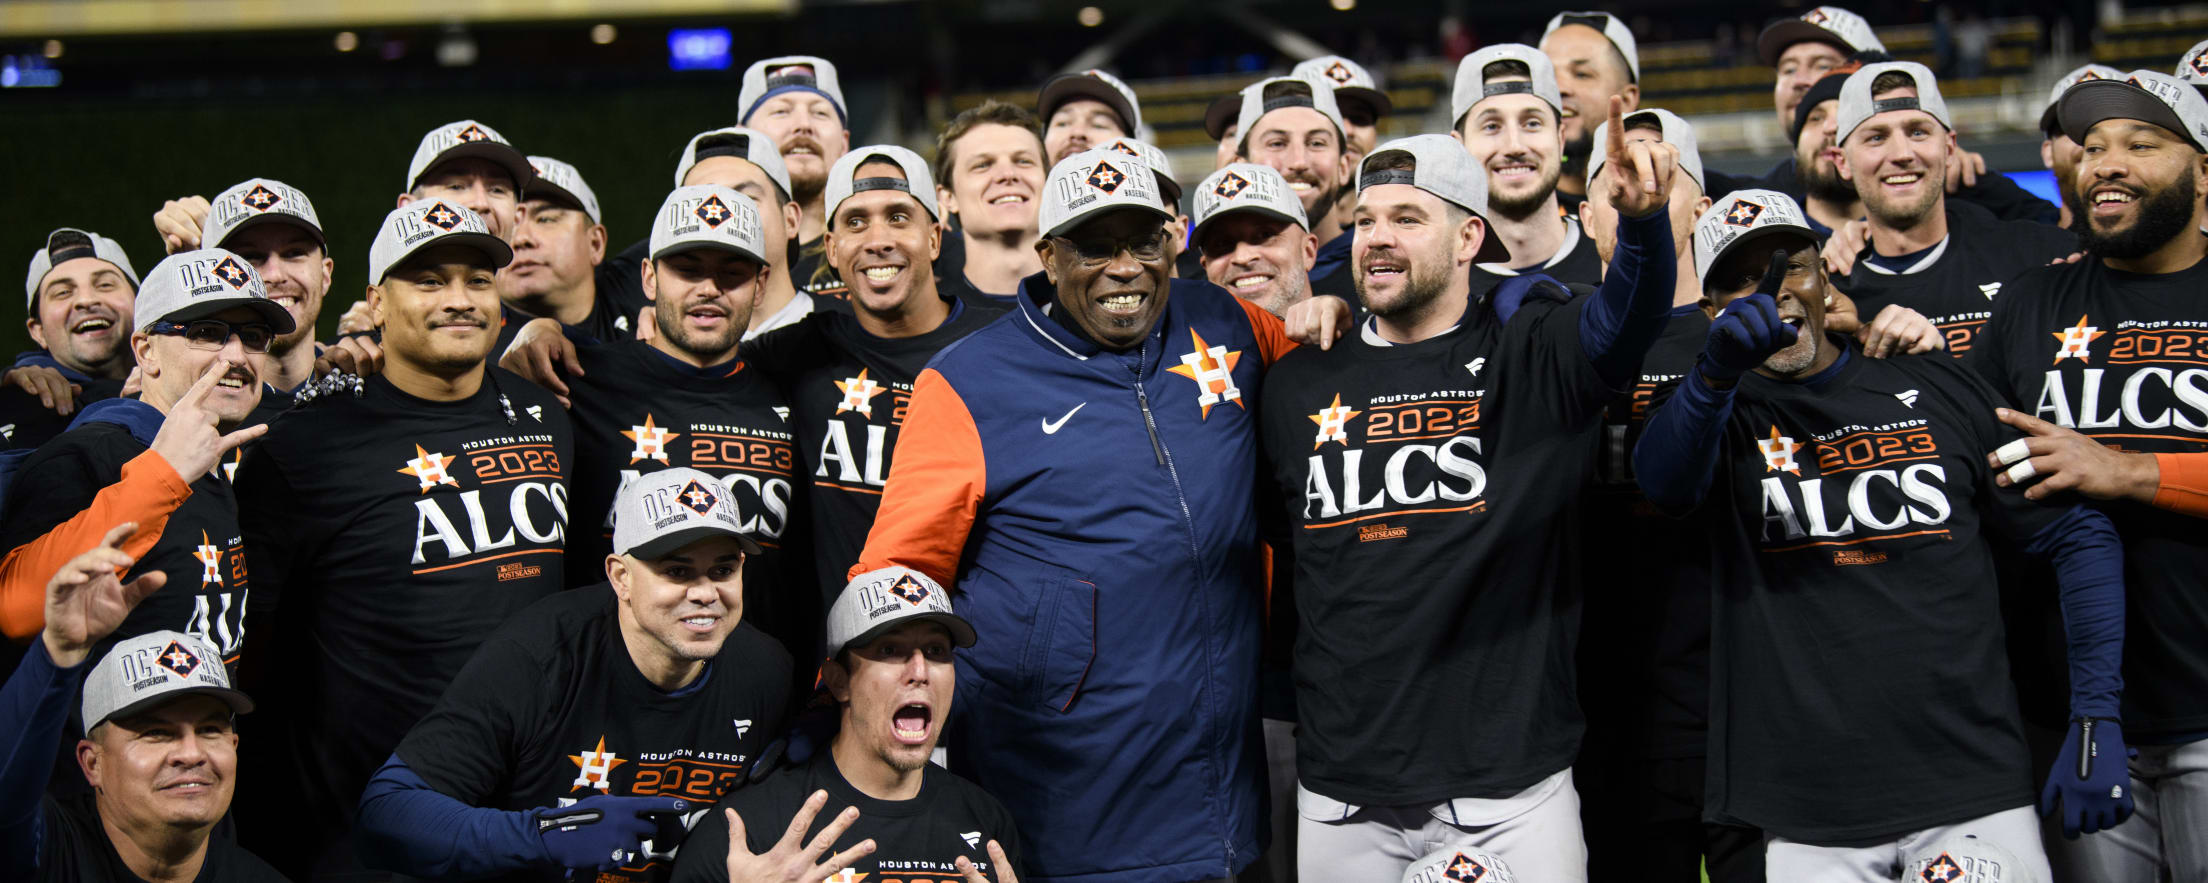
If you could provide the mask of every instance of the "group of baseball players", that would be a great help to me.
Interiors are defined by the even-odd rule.
[[[36,246],[25,286],[32,351],[0,379],[0,617],[10,672],[0,693],[0,879],[155,881],[522,879],[929,883],[1261,881],[2159,883],[2208,877],[2208,149],[2208,43],[2167,72],[2084,66],[2054,85],[2040,123],[2062,204],[2032,198],[1961,143],[1933,72],[1890,57],[1862,17],[1821,6],[1760,33],[1790,154],[1761,178],[1704,168],[1689,121],[1645,101],[1634,34],[1607,12],[1560,13],[1536,45],[1488,45],[1459,63],[1447,130],[1381,141],[1392,99],[1354,60],[1316,57],[1211,105],[1216,169],[1185,177],[1149,142],[1136,92],[1101,70],[1052,77],[1029,108],[993,100],[958,114],[926,157],[896,144],[854,146],[835,65],[795,54],[750,65],[728,126],[690,139],[648,229],[620,248],[582,171],[465,119],[424,134],[393,209],[375,231],[325,230],[306,192],[264,177],[162,203],[152,222],[167,255],[141,275],[115,237],[65,226]],[[365,248],[366,290],[330,289]]]

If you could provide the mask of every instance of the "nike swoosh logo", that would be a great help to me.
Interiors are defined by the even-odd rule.
[[[1071,417],[1085,406],[1086,402],[1077,405],[1056,421],[1042,420],[1042,430],[1047,435],[1055,434]]]

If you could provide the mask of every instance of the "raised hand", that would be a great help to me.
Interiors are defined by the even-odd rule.
[[[266,424],[248,427],[225,434],[217,430],[217,416],[203,407],[205,398],[221,376],[228,372],[228,365],[218,358],[193,384],[179,400],[171,406],[151,446],[188,483],[212,471],[217,463],[232,450],[264,434],[268,428]]]
[[[571,407],[570,390],[562,375],[584,376],[585,372],[580,363],[576,347],[566,336],[557,321],[547,318],[536,318],[524,324],[499,360],[499,367],[520,375],[553,393],[563,407]]]
[[[1610,98],[1605,165],[1611,170],[1608,180],[1610,203],[1622,216],[1630,218],[1644,217],[1667,206],[1676,174],[1679,151],[1677,146],[1659,141],[1625,142],[1622,99],[1614,95]]]
[[[111,529],[98,546],[71,559],[50,580],[46,589],[42,638],[48,656],[57,667],[68,668],[83,663],[93,646],[117,629],[136,606],[165,583],[166,573],[153,570],[125,584],[119,578],[136,560],[119,547],[138,530],[136,522],[125,522]]]
[[[658,827],[651,814],[683,812],[689,804],[677,798],[596,795],[563,807],[547,807],[535,811],[538,832],[550,861],[563,868],[611,871],[637,858],[643,841],[651,839]]]
[[[1702,373],[1708,380],[1726,384],[1760,365],[1771,355],[1794,343],[1799,332],[1779,320],[1774,293],[1782,286],[1787,269],[1786,252],[1775,250],[1769,267],[1754,293],[1730,302],[1713,322],[1708,336],[1702,364]]]
[[[876,842],[869,838],[822,862],[821,858],[860,816],[856,807],[847,807],[809,843],[803,843],[803,836],[827,801],[827,791],[815,791],[795,815],[781,839],[765,854],[750,853],[742,819],[733,809],[725,811],[729,829],[729,850],[725,865],[730,883],[818,883],[841,872],[857,860],[876,851]]]
[[[201,248],[200,231],[211,210],[210,202],[204,197],[195,195],[165,201],[161,210],[154,215],[152,220],[168,254]]]
[[[2073,491],[2094,500],[2128,499],[2151,505],[2161,482],[2159,461],[2151,454],[2121,452],[2071,429],[2011,409],[1998,408],[1995,415],[2003,422],[2027,434],[2027,438],[2013,440],[1987,456],[1990,465],[1996,469],[1995,483],[2002,487],[2029,485],[2023,494],[2036,502],[2058,492]]]
[[[59,415],[66,416],[75,411],[75,398],[82,390],[52,367],[43,365],[24,365],[0,373],[0,386],[12,386],[40,399],[41,405]]]
[[[995,873],[997,883],[1018,883],[1018,878],[999,842],[993,839],[987,842],[987,847]],[[967,883],[991,883],[966,856],[960,856],[956,861],[956,867]]]

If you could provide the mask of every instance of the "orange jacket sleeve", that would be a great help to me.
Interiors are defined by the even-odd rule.
[[[139,529],[123,543],[121,550],[136,559],[149,552],[162,533],[170,516],[190,496],[190,486],[161,455],[149,449],[124,464],[119,481],[100,490],[87,508],[31,542],[10,551],[0,561],[0,629],[9,639],[24,640],[43,630],[43,608],[47,583],[65,563],[97,546],[116,525],[136,521]]]
[[[1283,320],[1251,302],[1234,298],[1248,316],[1258,341],[1264,365],[1269,366],[1298,345],[1286,336]]]
[[[2152,503],[2155,507],[2199,518],[2208,518],[2208,452],[2189,453],[2159,453],[2155,455],[2160,474],[2160,483]]]
[[[880,507],[859,560],[847,573],[847,578],[892,565],[911,567],[947,586],[951,584],[986,487],[986,469],[978,430],[962,397],[936,370],[928,369],[917,378],[906,421],[901,428]]]

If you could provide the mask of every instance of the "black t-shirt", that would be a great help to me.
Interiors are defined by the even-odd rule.
[[[877,512],[915,379],[929,359],[945,347],[1004,314],[959,303],[951,317],[935,330],[908,338],[886,339],[867,333],[851,313],[823,311],[744,343],[741,358],[777,382],[790,406],[802,475],[810,477],[808,493],[816,574],[824,598],[832,599],[845,586],[845,572],[857,561]]]
[[[284,697],[261,705],[252,742],[270,745],[251,779],[266,783],[247,811],[269,814],[245,825],[246,831],[289,829],[284,848],[318,850],[350,825],[364,784],[490,633],[510,616],[562,587],[573,433],[566,412],[550,394],[513,374],[492,367],[476,394],[454,402],[427,401],[401,392],[381,375],[366,378],[359,396],[343,390],[323,394],[277,419],[238,471],[237,496],[256,586],[283,599],[270,630],[272,662],[261,695]],[[263,855],[291,865],[263,846]]]
[[[1312,295],[1330,295],[1342,298],[1349,304],[1353,312],[1360,311],[1363,307],[1360,296],[1355,287],[1355,267],[1345,265],[1338,270],[1324,277],[1309,280],[1309,288]]]
[[[799,292],[842,299],[847,297],[848,289],[832,268],[825,266],[824,238],[816,238],[810,241],[799,243],[791,249],[788,265],[792,273],[791,279]]]
[[[936,278],[938,292],[943,296],[954,299],[967,306],[1000,312],[1012,309],[1016,302],[1014,295],[998,295],[980,291],[964,275],[962,269],[946,274],[939,261]]]
[[[71,414],[62,415],[45,406],[38,397],[11,385],[0,389],[0,450],[36,448],[64,432],[75,417],[87,404],[120,395],[123,384],[122,380],[93,380],[88,382],[72,379],[79,388]]]
[[[1643,497],[1631,468],[1631,452],[1643,432],[1656,389],[1685,375],[1705,347],[1710,321],[1697,305],[1673,309],[1663,332],[1646,355],[1634,388],[1606,409],[1594,491],[1590,495],[1583,535],[1589,538],[1586,581],[1592,593],[1584,615],[1579,674],[1589,745],[1632,756],[1667,758],[1701,757],[1706,751],[1710,578],[1706,535],[1688,522],[1664,516]]]
[[[1993,302],[2008,281],[2023,272],[2079,250],[2077,235],[2056,227],[2027,221],[2001,221],[1979,205],[1958,200],[1946,201],[1949,238],[1913,270],[1897,273],[1871,263],[1869,249],[1858,255],[1852,274],[1834,279],[1832,284],[1854,300],[1866,324],[1890,303],[1917,310],[1942,330],[1949,355],[1960,358],[1968,351],[1992,312]]]
[[[1984,455],[2017,435],[1996,420],[1994,391],[1944,355],[1864,358],[1850,338],[1829,336],[1843,360],[1811,380],[1794,384],[1747,373],[1738,383],[1709,494],[1697,515],[1716,551],[1708,811],[1715,820],[1743,822],[1791,839],[1820,844],[1862,843],[2030,804],[2034,779],[2006,664],[1991,541],[1995,536],[2028,538],[2068,509],[2031,503],[2016,489],[1996,489]]]
[[[38,871],[30,880],[40,883],[144,883],[120,857],[97,814],[93,794],[63,799],[44,797],[42,804],[44,834]],[[193,878],[194,883],[285,883],[286,878],[259,858],[239,847],[233,840],[216,834],[209,837],[206,854],[199,873]]]
[[[723,820],[703,810],[741,783],[762,746],[780,731],[787,712],[792,661],[782,646],[746,622],[738,624],[698,680],[675,692],[661,691],[639,673],[622,638],[613,588],[602,583],[556,594],[521,612],[486,641],[429,713],[407,734],[395,752],[431,788],[473,806],[513,811],[560,805],[591,796],[670,796],[693,802],[683,824],[715,825]],[[667,880],[680,843],[653,838],[637,863],[594,878],[601,882]],[[512,874],[509,879],[562,879],[564,871]]]
[[[909,883],[964,883],[954,861],[964,855],[991,880],[1001,879],[990,859],[986,844],[996,839],[1019,875],[1025,868],[1014,818],[998,801],[973,783],[931,763],[924,765],[919,795],[904,801],[886,801],[869,797],[847,782],[835,764],[830,750],[822,749],[803,765],[776,770],[765,781],[729,793],[693,828],[672,879],[684,883],[725,883],[728,879],[725,862],[729,844],[724,809],[735,809],[744,823],[747,846],[754,855],[772,850],[811,793],[825,789],[830,796],[801,841],[807,843],[849,806],[857,806],[861,815],[829,849],[830,856],[871,838],[878,848],[852,865],[849,879]]]
[[[602,293],[593,303],[591,311],[582,322],[572,325],[563,325],[563,330],[587,342],[606,343],[635,339],[635,325],[640,309],[625,311]],[[509,306],[501,306],[501,325],[492,361],[505,352],[524,325],[537,317]]]
[[[1457,329],[1412,345],[1374,345],[1357,328],[1328,350],[1300,347],[1273,365],[1263,389],[1263,445],[1292,523],[1298,632],[1294,664],[1301,728],[1297,742],[1299,780],[1317,794],[1355,805],[1410,805],[1460,798],[1509,796],[1566,767],[1577,753],[1582,727],[1571,661],[1580,622],[1580,504],[1594,464],[1603,408],[1620,392],[1604,386],[1580,344],[1578,322],[1588,297],[1561,304],[1562,290],[1545,285],[1502,327],[1485,307],[1474,305]]]
[[[1992,318],[1966,362],[1991,382],[2006,405],[2129,452],[2195,454],[2208,450],[2208,282],[2208,260],[2174,274],[2146,275],[2119,272],[2090,256],[2080,262],[2028,271],[2007,285]],[[2123,541],[2126,561],[2125,736],[2143,742],[2198,735],[2208,724],[2208,570],[2208,521],[2135,503],[2112,501],[2094,504],[2113,520]]]
[[[1515,276],[1537,274],[1544,275],[1564,284],[1596,285],[1601,281],[1603,265],[1595,244],[1575,221],[1567,220],[1570,247],[1560,255],[1554,255],[1544,264],[1515,271],[1496,272],[1485,265],[1474,265],[1470,271],[1472,297],[1475,303],[1485,303],[1489,293],[1504,280]],[[1523,260],[1526,256],[1513,254],[1513,260]]]
[[[155,571],[166,573],[166,584],[130,612],[120,627],[94,649],[103,655],[116,641],[154,631],[175,630],[204,637],[235,667],[244,651],[249,598],[256,613],[276,607],[276,592],[264,584],[251,592],[238,507],[230,483],[219,473],[189,477],[191,493],[170,517],[154,547],[135,563],[124,579]],[[149,450],[124,425],[95,421],[59,435],[20,464],[0,515],[0,549],[13,549],[32,541],[88,508],[99,491],[120,480],[123,465]],[[259,615],[251,623],[255,628],[272,626]]]

